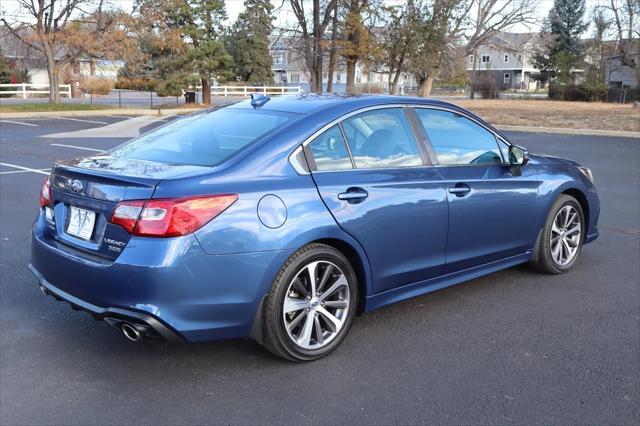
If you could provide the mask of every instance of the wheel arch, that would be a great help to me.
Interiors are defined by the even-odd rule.
[[[309,243],[320,243],[330,246],[339,251],[348,259],[353,268],[356,275],[358,287],[358,301],[357,314],[362,314],[364,310],[365,299],[367,295],[367,284],[368,282],[365,264],[366,260],[362,258],[358,250],[349,243],[343,240],[336,238],[322,238]]]
[[[569,188],[564,190],[560,195],[568,195],[572,197],[577,200],[583,212],[584,221],[585,221],[584,227],[585,231],[583,234],[583,239],[586,238],[587,231],[590,225],[589,220],[590,217],[589,204],[587,197],[582,191],[576,188]]]

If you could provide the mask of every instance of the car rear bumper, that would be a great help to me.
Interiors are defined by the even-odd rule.
[[[132,238],[115,261],[102,260],[76,251],[44,234],[45,218],[41,212],[34,224],[31,241],[31,269],[46,292],[78,309],[88,312],[98,319],[112,318],[133,320],[147,325],[167,340],[202,341],[249,336],[258,307],[284,260],[291,254],[289,250],[220,255],[209,255],[204,252],[193,235],[174,238]]]

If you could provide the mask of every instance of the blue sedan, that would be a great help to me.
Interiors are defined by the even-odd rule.
[[[314,95],[273,98],[256,95],[250,100],[188,116],[143,135],[104,154],[56,163],[40,194],[40,209],[32,230],[30,267],[44,292],[117,328],[130,340],[153,337],[190,342],[250,336],[278,356],[294,361],[310,361],[326,355],[343,342],[355,315],[526,262],[549,274],[565,273],[577,263],[583,246],[598,237],[599,202],[590,169],[570,160],[530,154],[471,112],[445,102],[407,97]]]

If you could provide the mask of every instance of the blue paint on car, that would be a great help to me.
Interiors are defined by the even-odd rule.
[[[46,292],[102,319],[134,323],[147,332],[174,340],[196,341],[253,336],[259,340],[262,304],[280,270],[294,252],[316,241],[335,247],[347,256],[358,276],[360,312],[364,312],[531,260],[549,211],[559,194],[569,194],[581,204],[585,218],[584,243],[598,237],[599,202],[595,187],[576,162],[531,154],[526,165],[509,163],[510,142],[507,137],[469,111],[438,100],[385,96],[301,95],[270,99],[255,109],[247,100],[222,109],[203,111],[159,128],[105,154],[56,163],[49,179],[50,191],[36,218],[32,232],[30,266]],[[169,236],[153,235],[154,223],[149,223],[151,234],[138,235],[137,215],[127,231],[126,213],[149,200],[177,203],[196,197],[194,205],[220,193],[229,197],[212,219],[182,236],[180,229]],[[67,233],[70,206],[96,214],[92,237],[86,240]],[[496,147],[474,158],[473,141],[455,146],[457,134],[446,130],[462,119],[460,138],[494,137]],[[114,212],[123,203],[124,220],[113,221]],[[399,124],[389,132],[379,128],[395,120]],[[77,193],[71,186],[75,179],[83,185]],[[216,145],[202,143],[202,138],[216,141]],[[391,137],[397,145],[385,146]]]

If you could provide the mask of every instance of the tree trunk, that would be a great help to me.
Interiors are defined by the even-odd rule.
[[[60,100],[59,94],[58,77],[55,61],[52,49],[50,49],[45,45],[44,52],[47,63],[47,70],[49,82],[49,103],[58,103]]]
[[[334,75],[337,56],[337,48],[336,44],[337,34],[337,24],[338,19],[337,10],[338,2],[336,2],[336,5],[333,11],[332,26],[332,31],[330,52],[328,68],[328,76],[327,87],[326,91],[329,93],[333,93],[333,77]]]
[[[475,47],[472,51],[473,59],[473,63],[471,75],[471,86],[470,99],[474,99],[475,95],[476,87],[476,81],[477,77],[476,68],[477,61],[476,63],[477,50]]]
[[[329,60],[327,78],[328,78],[326,91],[329,93],[333,93],[333,80],[335,68],[337,54],[335,50],[332,49],[330,53]]]
[[[311,92],[322,93],[322,72],[323,64],[321,39],[322,35],[321,33],[320,10],[320,0],[313,0],[313,45],[312,49],[313,59],[313,66],[310,72],[311,76],[310,80]]]
[[[421,97],[427,97],[429,96],[431,92],[434,79],[432,76],[429,76],[424,79],[420,81],[419,89],[418,92],[418,96]]]
[[[404,58],[401,58],[399,62],[392,82],[391,85],[391,94],[394,95],[398,95],[399,89],[398,82],[403,68]]]
[[[211,90],[210,83],[208,78],[201,78],[202,92],[202,100],[203,104],[207,105],[211,105]]]
[[[346,93],[355,93],[355,80],[356,58],[347,58],[346,65]]]

